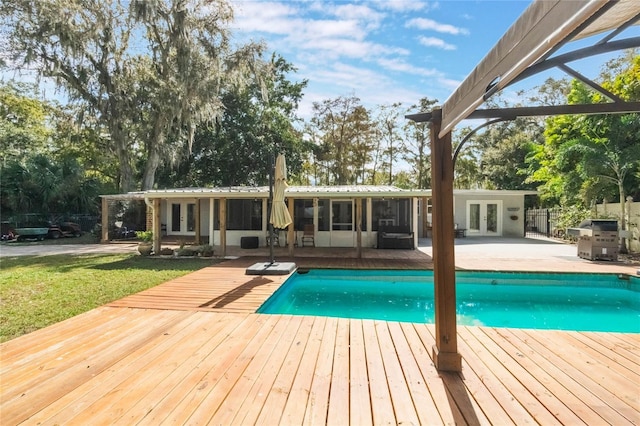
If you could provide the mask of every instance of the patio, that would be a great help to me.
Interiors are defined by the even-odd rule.
[[[3,424],[198,424],[402,424],[528,424],[640,424],[640,336],[633,334],[542,331],[459,326],[459,345],[463,360],[462,373],[437,373],[430,356],[436,328],[432,325],[331,318],[254,314],[256,308],[287,278],[244,276],[244,269],[256,260],[250,257],[223,262],[0,345],[1,418]],[[378,250],[374,253],[392,252],[395,259],[328,257],[295,257],[298,266],[421,268],[429,267],[429,256],[419,251]]]

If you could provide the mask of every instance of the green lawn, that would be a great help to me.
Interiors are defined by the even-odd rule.
[[[94,255],[72,256],[67,255],[5,258],[0,259],[0,343],[58,322],[125,296],[135,293],[212,264],[216,260],[190,259],[168,259],[148,258],[136,255],[124,254],[120,255]]]

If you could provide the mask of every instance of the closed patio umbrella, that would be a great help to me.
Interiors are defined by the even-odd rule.
[[[279,154],[276,160],[275,169],[275,177],[273,197],[273,202],[271,211],[270,222],[275,229],[283,229],[292,223],[292,220],[285,202],[285,190],[288,186],[286,182],[287,177],[287,173],[285,157],[283,154]]]

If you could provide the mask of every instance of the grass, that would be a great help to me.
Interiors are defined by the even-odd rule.
[[[102,255],[73,256],[65,255],[5,258],[0,259],[0,343],[74,316],[123,297],[143,290],[209,265],[213,262],[195,258],[167,259],[148,258],[131,254],[111,255]]]

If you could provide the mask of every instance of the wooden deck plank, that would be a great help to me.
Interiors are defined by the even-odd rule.
[[[375,424],[397,424],[390,393],[387,377],[376,330],[375,323],[373,320],[362,320],[366,354],[367,367],[369,378],[371,401],[371,405],[373,412],[373,420]]]
[[[402,326],[415,358],[420,368],[428,388],[440,415],[443,424],[467,424],[462,414],[456,405],[450,401],[445,384],[441,376],[435,368],[431,356],[431,349],[435,343],[433,336],[429,331],[430,326],[423,324],[412,324],[404,323]]]
[[[599,402],[596,398],[592,398],[588,392],[584,392],[579,386],[572,386],[571,381],[563,381],[561,376],[553,369],[544,367],[550,367],[549,364],[536,362],[535,355],[529,356],[513,350],[513,345],[509,338],[505,338],[505,334],[500,333],[493,329],[488,328],[481,330],[494,341],[500,341],[500,345],[507,351],[511,353],[516,352],[520,354],[513,359],[530,374],[553,395],[559,395],[559,399],[565,406],[582,419],[593,419],[594,422],[602,422],[606,414],[596,410]]]
[[[416,412],[416,408],[410,394],[402,364],[401,364],[386,321],[375,321],[374,325],[377,335],[385,373],[397,424],[419,424],[418,416]]]
[[[83,410],[95,403],[114,388],[126,381],[131,375],[130,370],[136,371],[154,364],[155,359],[171,349],[178,342],[193,339],[191,330],[189,326],[198,319],[194,315],[185,313],[182,321],[172,325],[162,334],[163,338],[159,338],[147,345],[140,348],[129,356],[119,361],[109,369],[104,371],[93,380],[84,383],[73,391],[66,394],[29,419],[35,423],[47,422],[61,424],[68,423]]]
[[[350,350],[349,393],[350,405],[351,409],[349,410],[350,418],[350,424],[359,425],[368,425],[373,424],[371,401],[369,391],[369,381],[367,369],[364,338],[362,326],[362,321],[355,320],[351,321],[349,346]]]
[[[338,318],[327,318],[321,344],[320,351],[314,374],[311,388],[303,422],[306,425],[313,425],[326,424],[327,420],[331,382],[331,378],[333,367],[334,354],[338,323]]]
[[[603,400],[609,400],[613,398],[628,405],[635,412],[639,412],[638,401],[640,394],[638,385],[624,386],[623,390],[618,387],[619,382],[616,372],[610,382],[610,376],[606,374],[606,368],[603,369],[595,365],[595,362],[586,360],[578,355],[576,359],[571,357],[576,353],[567,350],[565,342],[547,338],[545,333],[533,333],[528,330],[523,330],[522,333],[527,335],[525,342],[539,353],[552,361],[560,359],[571,362],[557,362],[558,367],[569,376],[573,378],[583,385],[588,387],[592,393],[596,394]]]
[[[332,424],[337,425],[348,424],[350,415],[349,386],[349,346],[350,320],[342,318],[338,318],[335,341],[335,347],[333,353],[333,367],[331,375],[329,398],[329,403],[327,415],[327,424]]]
[[[535,420],[522,406],[508,389],[495,377],[489,372],[485,364],[479,359],[473,356],[463,357],[463,371],[464,381],[471,395],[477,402],[481,406],[483,411],[493,424],[499,424],[503,425],[510,424],[522,425],[531,424],[538,424]],[[458,339],[459,346],[461,353],[469,353],[473,350],[464,339]]]
[[[191,376],[172,389],[168,397],[163,402],[163,407],[144,419],[145,424],[156,424],[169,422],[180,423],[193,422],[207,423],[220,407],[231,389],[253,359],[264,343],[272,335],[279,318],[275,316],[259,316],[251,315],[239,325],[232,334],[227,335],[222,343],[207,355],[197,367],[197,373]]]
[[[95,339],[98,343],[77,354],[72,358],[68,358],[63,362],[58,358],[50,359],[47,364],[57,364],[49,370],[45,365],[45,370],[42,375],[37,373],[17,386],[5,388],[3,379],[3,392],[13,393],[14,397],[2,398],[3,421],[9,424],[20,423],[44,407],[49,405],[61,396],[71,391],[108,368],[127,354],[143,346],[156,336],[156,331],[148,329],[148,322],[144,319],[152,316],[152,312],[142,312],[139,318],[122,325],[118,330],[110,330],[110,336],[106,339],[102,339],[97,335]],[[163,311],[153,316],[154,320],[167,325],[173,323],[179,316],[177,312],[171,311]],[[34,406],[33,401],[39,401],[39,409]],[[16,393],[16,388],[22,389]]]
[[[567,331],[559,334],[556,330],[549,333],[535,333],[534,338],[539,342],[559,356],[571,360],[571,366],[589,376],[601,386],[605,387],[615,395],[626,401],[635,408],[640,407],[640,395],[637,391],[637,382],[633,381],[626,375],[621,375],[607,367],[603,366],[586,353],[575,348],[565,343],[568,335]],[[558,345],[558,339],[564,344]],[[606,383],[602,382],[606,379]]]
[[[281,422],[284,424],[299,425],[303,423],[306,409],[311,391],[314,374],[317,364],[326,323],[326,317],[316,317],[313,322],[313,326],[308,339],[307,345],[297,372],[288,398],[285,406],[282,412]]]
[[[625,340],[618,340],[615,334],[609,333],[581,333],[583,337],[588,339],[597,343],[599,347],[604,349],[604,353],[611,359],[615,359],[619,362],[632,365],[636,365],[640,364],[640,342],[633,344],[632,338],[636,336],[633,334],[624,334]]]
[[[472,425],[477,424],[486,425],[491,424],[489,419],[476,400],[470,396],[471,392],[467,387],[463,375],[446,372],[439,373],[446,388],[447,394],[451,401],[453,401],[464,418],[465,423]],[[426,329],[429,333],[435,342],[435,330],[432,326]]]
[[[290,321],[287,334],[280,339],[271,355],[268,359],[259,375],[253,378],[253,385],[249,391],[242,405],[238,406],[236,416],[231,423],[240,425],[249,424],[257,424],[257,420],[267,400],[268,395],[276,382],[289,353],[295,344],[296,340],[300,336],[301,330],[307,328],[307,322],[305,317],[295,316]],[[280,414],[284,403],[279,409]]]
[[[632,383],[640,383],[640,371],[636,370],[637,364],[622,356],[619,356],[616,352],[604,347],[596,342],[588,335],[584,333],[565,333],[567,338],[571,340],[571,345],[583,352],[587,353],[591,357],[597,361],[601,365],[606,365],[613,370],[624,377],[628,378]]]
[[[475,356],[482,360],[489,370],[507,387],[512,390],[512,394],[525,409],[535,418],[538,423],[547,425],[556,424],[580,424],[584,423],[570,410],[556,399],[551,398],[551,394],[524,369],[519,366],[516,362],[495,343],[486,338],[483,334],[476,334],[476,327],[460,327],[459,332],[460,338],[466,340],[467,344],[474,349],[473,353],[466,356]],[[549,405],[544,405],[547,400]]]
[[[68,410],[53,417],[52,421],[59,424],[67,423],[73,421],[82,424],[94,423],[99,424],[114,424],[127,410],[120,408],[129,406],[130,401],[138,401],[150,392],[160,388],[166,393],[167,389],[161,385],[175,372],[176,368],[186,369],[192,364],[191,357],[186,359],[182,358],[179,364],[176,360],[179,351],[197,354],[199,349],[212,337],[206,333],[193,334],[193,329],[210,329],[212,333],[217,333],[232,322],[230,318],[220,318],[212,323],[211,319],[202,316],[190,315],[187,323],[178,325],[186,328],[189,332],[181,331],[172,327],[161,333],[161,337],[151,345],[155,350],[136,351],[113,367],[118,371],[127,371],[129,374],[104,374],[97,378],[100,384],[90,399],[86,393],[78,398],[81,402],[74,404],[72,418],[68,417],[70,413]],[[174,334],[178,335],[180,339],[168,338]],[[162,344],[170,341],[170,345]]]
[[[420,424],[437,424],[441,422],[441,418],[437,408],[433,400],[420,370],[419,362],[413,355],[411,348],[411,344],[405,333],[401,323],[391,322],[388,325],[397,356],[402,366],[403,371],[416,412]],[[423,348],[415,348],[420,351]]]
[[[260,412],[255,424],[279,424],[283,412],[292,389],[295,378],[300,366],[315,319],[314,317],[304,317],[290,348],[287,350],[285,359],[277,374],[274,382],[268,391],[267,397]],[[306,405],[306,400],[300,401],[302,405]]]
[[[558,367],[559,360],[554,361],[544,356],[527,343],[526,336],[516,330],[504,329],[485,330],[493,339],[499,336],[509,342],[522,355],[519,359],[527,369],[529,360],[535,363],[541,368],[545,370],[550,377],[563,387],[550,389],[561,399],[566,400],[568,395],[573,395],[595,412],[602,420],[612,424],[622,425],[630,421],[625,415],[632,416],[632,410],[624,404],[616,403],[613,399],[609,399],[612,403],[611,407],[604,402],[598,392],[594,393],[582,379],[578,376],[569,375]],[[537,380],[541,380],[540,375],[536,375]],[[582,414],[582,418],[589,417]]]
[[[280,347],[290,345],[292,338],[300,324],[300,317],[279,317],[279,321],[269,335],[269,339],[265,340],[253,357],[225,395],[220,406],[211,418],[210,422],[216,424],[229,424],[241,422],[246,413],[255,402],[260,400],[260,392],[264,383],[274,379],[273,366],[278,365],[285,353],[279,350]],[[193,416],[191,420],[197,423],[201,418],[204,423],[206,413],[201,410],[197,416]],[[181,424],[185,422],[169,418],[167,422]]]

